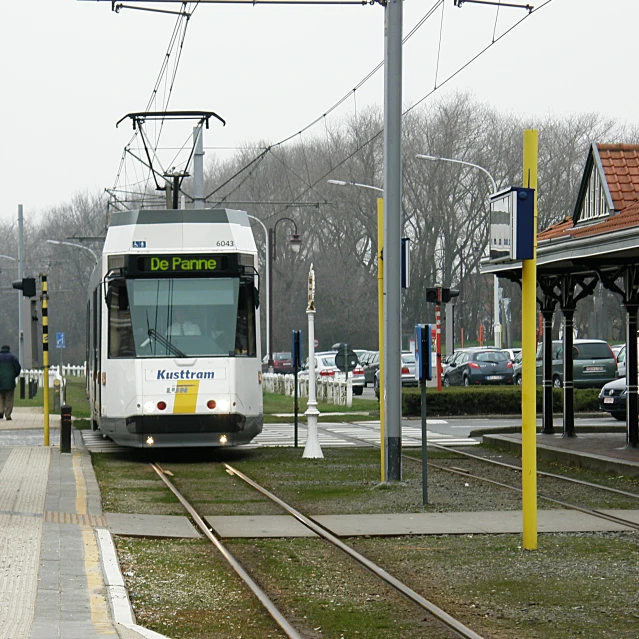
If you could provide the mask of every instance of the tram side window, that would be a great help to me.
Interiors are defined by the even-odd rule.
[[[235,356],[256,357],[255,313],[254,288],[252,282],[243,282],[239,289],[237,319],[235,345]]]
[[[117,281],[110,284],[107,299],[108,311],[109,356],[110,358],[135,357],[135,350],[129,302],[126,285],[124,281]]]

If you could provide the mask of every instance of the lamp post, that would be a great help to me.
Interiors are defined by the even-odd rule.
[[[62,245],[69,246],[82,249],[89,252],[93,257],[96,263],[98,262],[98,257],[96,253],[91,249],[83,245],[69,242],[52,240],[46,240],[47,243],[58,245]]]
[[[383,484],[386,480],[386,452],[388,448],[386,440],[387,435],[385,425],[385,395],[384,374],[385,370],[384,359],[384,296],[383,265],[382,260],[384,217],[384,210],[383,189],[375,186],[353,182],[348,182],[340,180],[330,179],[328,183],[339,186],[350,186],[374,190],[382,194],[378,199],[377,223],[378,231],[378,245],[377,249],[378,265],[378,335],[379,357],[379,384],[380,420],[381,480]]]
[[[481,166],[470,162],[437,156],[422,154],[417,154],[415,158],[437,162],[441,161],[454,163],[469,166],[478,169],[488,176],[491,182],[493,195],[497,193],[497,186],[495,180],[488,170]],[[499,297],[499,278],[494,274],[494,331],[495,347],[501,348],[502,342],[501,336],[502,336],[500,320]]]
[[[289,240],[289,246],[294,253],[299,253],[302,242],[294,220],[287,217],[282,217],[272,227],[268,229],[268,239],[270,260],[274,263],[276,259],[276,229],[278,224],[283,221],[289,221],[293,226],[294,230]],[[269,372],[273,372],[273,333],[272,329],[273,325],[272,317],[273,307],[272,299],[273,287],[272,279],[274,267],[274,264],[270,264],[268,279],[268,324],[269,328],[268,341],[268,366]]]

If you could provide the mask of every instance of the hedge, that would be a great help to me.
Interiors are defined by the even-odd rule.
[[[509,387],[477,386],[466,388],[446,387],[440,392],[433,388],[427,388],[427,412],[429,416],[497,415],[521,415],[521,386]],[[574,389],[574,412],[599,412],[599,389]],[[421,416],[421,389],[403,389],[403,416]],[[563,389],[553,388],[553,412],[563,412]],[[542,406],[543,387],[537,386],[537,412],[541,414]]]

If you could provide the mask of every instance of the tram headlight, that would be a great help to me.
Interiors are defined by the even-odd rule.
[[[224,434],[220,436],[219,439],[220,444],[224,445],[228,443],[228,436]]]
[[[155,408],[155,404],[151,401],[147,401],[144,405],[144,413],[146,414],[150,414],[154,412]]]
[[[229,410],[229,401],[225,399],[224,399],[217,401],[217,406],[220,411],[223,412],[228,412]]]
[[[155,442],[153,436],[148,436],[146,439],[146,444],[149,446],[153,446]]]

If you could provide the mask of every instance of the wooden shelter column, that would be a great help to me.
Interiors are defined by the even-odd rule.
[[[639,296],[639,266],[633,263],[624,265],[614,270],[604,271],[600,274],[602,282],[606,288],[622,296],[626,312],[626,419],[627,423],[626,446],[630,448],[637,448],[639,444],[639,404],[638,387],[639,383],[637,334],[638,324]],[[623,288],[619,285],[619,281],[623,276]]]
[[[553,415],[553,393],[552,370],[552,325],[555,303],[553,300],[549,309],[546,302],[542,310],[543,322],[543,338],[542,357],[543,375],[542,379],[543,391],[543,397],[542,427],[541,434],[554,434]]]
[[[561,308],[564,317],[563,328],[563,385],[564,389],[563,398],[563,437],[575,437],[574,418],[574,380],[573,357],[574,333],[574,308]]]
[[[563,437],[575,437],[574,416],[574,379],[573,356],[574,334],[574,313],[577,302],[592,294],[599,280],[599,275],[563,275],[559,284],[560,290],[560,307],[564,316],[563,355],[564,388],[563,397]],[[576,292],[577,285],[581,290]]]
[[[637,448],[639,441],[639,413],[638,382],[639,374],[637,364],[638,349],[637,342],[637,331],[638,303],[629,303],[625,305],[627,313],[626,330],[626,354],[627,410],[627,435],[626,446],[632,448]]]

